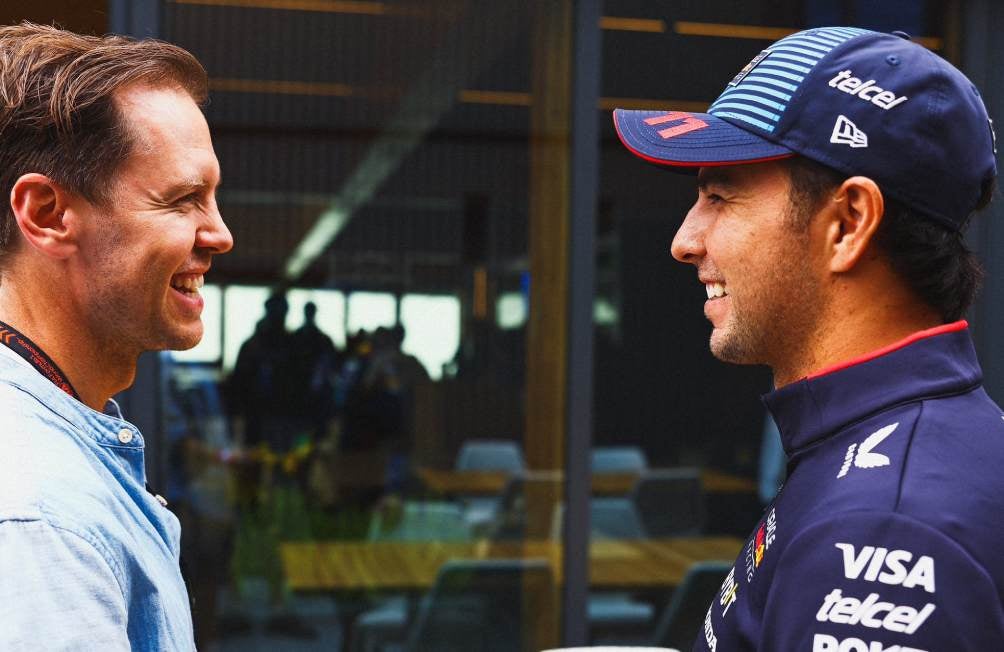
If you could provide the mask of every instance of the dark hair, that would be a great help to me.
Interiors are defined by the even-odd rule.
[[[85,36],[52,27],[26,23],[0,28],[0,192],[8,198],[15,181],[25,173],[38,172],[94,203],[107,206],[115,172],[132,151],[133,140],[113,97],[116,91],[133,84],[180,88],[201,104],[207,96],[207,72],[191,54],[180,47],[152,39],[138,40],[120,36]],[[14,246],[16,227],[9,201],[0,220],[0,265]]]
[[[876,234],[876,244],[888,258],[892,268],[916,296],[937,311],[946,323],[962,318],[973,301],[983,277],[982,267],[963,239],[970,215],[957,231],[924,215],[915,209],[886,195],[884,216]],[[791,179],[789,219],[795,229],[805,229],[825,197],[845,179],[846,175],[803,157],[795,157],[785,162]],[[994,183],[987,183],[976,211],[984,208],[992,198]]]

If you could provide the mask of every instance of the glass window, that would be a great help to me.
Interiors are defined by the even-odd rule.
[[[397,322],[395,296],[389,293],[369,292],[353,292],[348,295],[348,307],[347,330],[348,334],[354,334],[361,330],[372,331],[379,327],[393,327]]]
[[[412,294],[403,296],[401,303],[401,322],[406,330],[402,350],[417,357],[433,380],[442,378],[443,366],[454,359],[460,342],[460,302],[456,297],[450,296],[416,295]]]
[[[702,627],[708,596],[692,598],[698,622],[673,624],[671,634],[652,640],[680,586],[720,586],[721,582],[685,581],[690,567],[724,576],[762,510],[757,478],[766,498],[777,487],[783,456],[757,397],[771,381],[763,370],[723,365],[709,355],[701,289],[691,269],[672,261],[667,244],[694,197],[693,179],[635,161],[616,139],[611,108],[704,111],[738,70],[771,39],[831,13],[832,2],[800,0],[696,3],[604,2],[602,20],[579,21],[590,3],[322,2],[160,1],[161,36],[191,50],[210,72],[206,115],[226,182],[219,204],[237,238],[234,251],[214,262],[213,278],[224,290],[206,288],[206,341],[178,358],[212,363],[174,366],[166,419],[172,449],[159,457],[175,493],[196,584],[196,636],[200,649],[284,649],[295,636],[297,649],[395,649],[421,639],[428,648],[535,650],[554,646],[567,604],[534,602],[556,596],[562,554],[573,545],[589,567],[588,603],[576,612],[592,643],[688,647]],[[564,273],[587,262],[567,245],[577,226],[569,206],[598,205],[593,309],[574,312],[594,325],[592,424],[591,450],[590,536],[564,537],[565,501],[565,436],[585,380],[578,326],[566,320],[581,296],[570,294]],[[574,128],[568,100],[573,68],[589,69],[588,59],[571,56],[576,24],[600,27],[601,64],[596,68],[599,182],[582,189],[565,182],[592,168],[587,147],[574,157],[568,144],[588,130]],[[926,2],[894,14],[940,42],[944,14]],[[283,319],[263,321],[265,302],[275,287],[289,288]],[[859,1],[841,3],[860,21],[885,19],[886,12]],[[481,600],[497,583],[478,574],[505,570],[507,589]],[[307,301],[317,304],[316,329],[301,328]],[[238,350],[250,340],[248,357],[234,370]],[[684,52],[701,66],[673,66]]]
[[[264,303],[270,295],[270,288],[262,286],[242,286],[234,285],[226,288],[223,294],[223,306],[224,314],[223,327],[224,331],[223,344],[223,369],[228,371],[234,367],[241,345],[254,333],[258,321],[265,315]]]
[[[286,322],[287,329],[291,331],[295,330],[303,324],[304,318],[303,310],[307,302],[313,302],[317,308],[316,323],[319,329],[330,337],[338,347],[345,347],[345,298],[343,293],[335,290],[319,289],[303,289],[297,288],[289,291],[286,295],[289,306]]]
[[[500,329],[509,330],[521,327],[526,322],[527,316],[527,312],[526,299],[523,293],[518,292],[501,293],[496,302],[496,320]]]
[[[594,302],[594,323],[598,325],[606,326],[618,324],[619,314],[616,306],[609,300],[598,296]]]

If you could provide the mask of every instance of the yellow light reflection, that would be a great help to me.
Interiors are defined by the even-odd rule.
[[[462,90],[458,95],[458,99],[462,102],[466,103],[500,105],[519,106],[529,106],[533,103],[529,93],[521,92],[488,91],[484,90]]]
[[[358,87],[338,83],[226,78],[211,78],[209,84],[212,91],[336,97],[375,98],[388,97],[387,92],[381,93],[379,89]],[[708,102],[687,100],[618,97],[601,97],[597,108],[608,111],[617,108],[645,110],[659,110],[668,109],[695,112],[705,111],[708,107]],[[502,106],[514,106],[527,107],[532,105],[531,93],[522,92],[467,89],[458,92],[458,100],[463,103]]]
[[[616,108],[640,110],[676,110],[690,112],[705,112],[710,103],[690,100],[658,99],[634,98],[602,97],[599,102],[599,109],[610,111]]]
[[[474,269],[473,278],[472,312],[475,319],[482,320],[486,319],[488,315],[488,280],[487,269],[483,266],[479,266]]]
[[[674,32],[681,35],[732,38],[737,38],[774,41],[802,30],[794,28],[731,24],[676,21],[673,26]],[[936,37],[929,37],[921,36],[910,39],[930,49],[939,51],[943,46],[943,39]]]
[[[620,31],[644,32],[655,33],[664,33],[666,30],[666,22],[660,19],[649,19],[605,16],[600,19],[600,25],[601,29]]]
[[[358,0],[169,0],[175,4],[209,6],[215,6],[303,11],[373,15],[381,15],[391,13],[398,13],[381,2]]]
[[[337,83],[311,82],[279,80],[240,79],[232,78],[211,78],[209,82],[209,88],[215,91],[299,95],[349,97],[356,94],[355,89],[349,85]]]
[[[778,40],[799,30],[791,28],[730,24],[677,21],[674,25],[674,32],[681,35],[771,40]]]

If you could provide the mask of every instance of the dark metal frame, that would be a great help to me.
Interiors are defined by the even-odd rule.
[[[595,244],[597,197],[599,174],[599,145],[598,106],[601,70],[601,31],[599,25],[601,13],[599,0],[574,0],[573,46],[570,195],[571,221],[569,249],[569,328],[568,341],[566,474],[563,572],[562,629],[562,645],[576,646],[588,644],[587,602],[589,578],[588,550],[589,546],[590,454],[593,437],[593,307],[595,295]]]

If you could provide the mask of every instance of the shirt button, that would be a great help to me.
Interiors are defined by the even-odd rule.
[[[118,440],[123,444],[129,444],[133,439],[134,435],[132,431],[124,428],[118,432]]]

